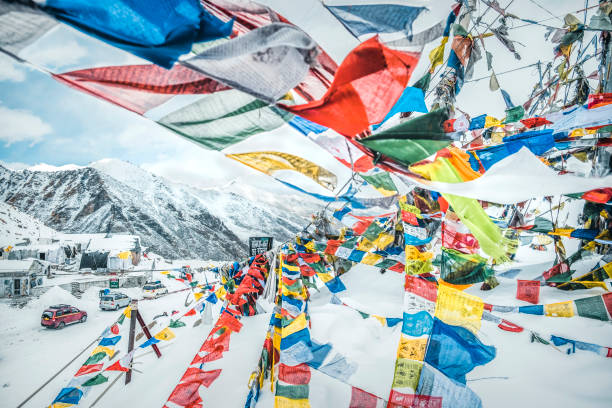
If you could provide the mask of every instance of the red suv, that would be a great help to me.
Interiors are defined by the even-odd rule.
[[[80,322],[83,323],[87,320],[87,313],[69,305],[63,304],[51,306],[43,312],[41,319],[41,325],[45,327],[61,329],[68,324]]]

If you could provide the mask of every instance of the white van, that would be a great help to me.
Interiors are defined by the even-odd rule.
[[[164,295],[168,293],[168,289],[159,281],[151,282],[146,283],[143,287],[143,298],[156,298],[160,296]]]
[[[130,304],[131,300],[128,296],[122,293],[118,292],[111,292],[107,294],[100,297],[100,309],[105,310],[117,310],[120,308],[126,307]]]

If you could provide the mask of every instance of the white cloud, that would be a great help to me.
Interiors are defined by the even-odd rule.
[[[6,56],[0,56],[0,81],[4,81],[21,82],[25,80],[26,74],[24,68],[19,66],[20,65],[10,58]]]
[[[25,49],[20,56],[27,60],[39,65],[45,66],[52,70],[57,70],[77,64],[82,58],[86,57],[88,52],[86,48],[73,39],[67,41],[56,43],[50,46],[45,46],[29,47]]]
[[[0,165],[11,170],[16,171],[23,170],[28,168],[32,165],[20,162],[8,162],[0,160]]]
[[[41,141],[43,136],[52,132],[52,127],[37,116],[28,111],[24,110],[11,109],[0,105],[0,122],[2,125],[0,128],[0,141],[6,142],[5,146],[7,147],[16,142],[31,141],[31,146]]]

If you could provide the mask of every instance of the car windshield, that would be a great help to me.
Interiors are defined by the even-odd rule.
[[[145,290],[151,290],[155,289],[155,286],[151,285],[146,285],[142,288]]]
[[[44,311],[46,312],[43,312],[42,317],[45,318],[49,318],[49,319],[53,318],[53,312],[48,311]]]
[[[112,301],[115,299],[111,296],[104,296],[100,299],[103,301]]]

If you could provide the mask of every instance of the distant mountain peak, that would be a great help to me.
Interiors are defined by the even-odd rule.
[[[277,240],[285,240],[298,232],[307,221],[306,217],[287,211],[287,204],[278,199],[271,204],[262,202],[263,195],[257,196],[253,201],[225,189],[204,190],[168,181],[130,163],[115,159],[103,159],[84,167],[62,166],[64,170],[50,170],[50,166],[41,171],[14,171],[7,169],[0,171],[0,200],[41,221],[48,226],[62,232],[79,233],[128,233],[140,236],[144,246],[150,247],[152,251],[170,258],[184,258],[188,257],[219,260],[234,260],[247,256],[247,241],[249,236],[272,236]]]

